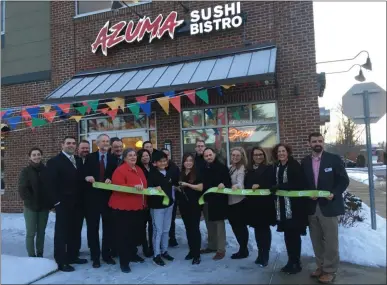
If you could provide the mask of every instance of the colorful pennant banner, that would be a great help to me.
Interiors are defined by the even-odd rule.
[[[156,99],[160,105],[163,109],[165,113],[169,115],[169,98],[167,97],[162,97],[160,98],[156,98]]]
[[[205,90],[196,91],[196,95],[203,101],[207,104],[209,104],[208,92],[209,91],[205,89]]]
[[[139,118],[140,108],[140,104],[136,102],[137,103],[128,104],[127,106],[132,113],[135,117],[137,119]]]

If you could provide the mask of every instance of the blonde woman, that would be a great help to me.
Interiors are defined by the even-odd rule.
[[[231,256],[232,259],[240,259],[247,258],[249,254],[247,245],[249,237],[246,216],[247,218],[246,205],[246,201],[245,196],[239,195],[228,195],[229,212],[228,219],[238,242],[240,247],[239,251]],[[245,174],[247,166],[247,158],[245,150],[241,147],[236,147],[231,149],[231,165],[229,169],[229,173],[231,177],[232,185],[232,190],[244,189],[244,182]]]

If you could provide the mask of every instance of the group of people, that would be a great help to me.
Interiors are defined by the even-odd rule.
[[[201,262],[201,254],[214,253],[213,260],[224,259],[226,251],[226,231],[225,222],[227,218],[239,245],[239,250],[231,255],[232,259],[248,258],[249,226],[253,227],[258,250],[257,265],[264,267],[268,265],[271,245],[271,226],[277,226],[277,232],[283,232],[289,262],[280,270],[291,275],[301,271],[301,236],[305,235],[308,225],[318,268],[311,275],[323,283],[333,282],[339,265],[338,234],[338,216],[344,214],[344,204],[342,194],[350,183],[346,171],[339,157],[324,150],[324,137],[319,133],[313,133],[307,138],[312,152],[299,163],[293,156],[290,146],[280,143],[273,148],[270,162],[266,151],[259,146],[253,147],[248,157],[243,147],[231,148],[229,167],[222,163],[213,149],[206,146],[204,140],[197,140],[195,149],[196,153],[185,153],[180,168],[171,161],[168,149],[155,150],[150,141],[144,142],[142,150],[124,149],[120,138],[110,138],[104,133],[97,138],[98,151],[89,154],[90,146],[88,141],[81,141],[75,156],[77,147],[75,137],[65,137],[61,153],[47,161],[46,167],[42,162],[43,151],[35,147],[29,152],[30,164],[21,171],[19,190],[25,206],[24,211],[27,232],[26,245],[29,256],[43,256],[44,236],[49,210],[55,208],[56,215],[54,246],[54,257],[61,271],[74,271],[72,264],[85,264],[88,260],[79,258],[83,220],[86,219],[88,244],[93,268],[100,268],[100,255],[106,264],[116,264],[114,257],[118,256],[121,270],[130,273],[130,262],[145,262],[138,252],[138,246],[142,246],[144,257],[152,257],[155,264],[161,266],[174,259],[168,252],[168,246],[178,246],[175,235],[175,218],[178,207],[186,229],[189,251],[185,259],[197,265]],[[100,182],[136,188],[140,192],[149,187],[162,191],[169,197],[169,204],[164,204],[162,196],[134,194],[92,187],[94,182]],[[220,189],[270,189],[272,195],[260,196],[226,195],[222,193],[207,193],[204,197],[205,203],[202,207],[198,200],[207,190],[214,187]],[[284,197],[275,195],[277,190],[300,191],[312,189],[330,191],[330,196],[326,198],[308,197]],[[201,250],[200,222],[203,211],[208,235],[207,247]],[[99,238],[99,227],[102,216],[102,247]]]

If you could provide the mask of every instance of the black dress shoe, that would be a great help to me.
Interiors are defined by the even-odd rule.
[[[58,264],[58,270],[65,272],[71,272],[75,271],[74,267],[70,266],[72,265],[66,264]]]
[[[170,239],[169,240],[169,245],[170,247],[174,247],[178,246],[178,243],[176,239],[174,238]]]
[[[201,263],[201,258],[199,257],[195,257],[194,259],[193,257],[192,264],[193,265],[197,265]]]
[[[249,252],[247,251],[240,251],[231,255],[231,259],[243,259],[248,257],[249,256]]]
[[[120,267],[122,272],[125,273],[130,273],[131,271],[131,269],[129,265],[121,265]]]
[[[88,262],[87,259],[75,258],[77,259],[75,259],[68,263],[71,264],[86,264]]]
[[[92,267],[95,268],[100,268],[101,266],[100,260],[94,260],[92,264]]]
[[[190,252],[186,255],[185,260],[192,260],[193,258],[193,256],[191,252]]]
[[[143,258],[138,255],[135,255],[131,260],[131,262],[138,263],[144,263],[145,261]]]
[[[302,271],[301,263],[300,262],[296,262],[292,263],[288,262],[280,271],[289,274],[296,274]]]
[[[114,259],[110,257],[103,259],[105,263],[109,264],[110,265],[115,265],[116,263]]]

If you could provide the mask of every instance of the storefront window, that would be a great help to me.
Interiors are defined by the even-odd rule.
[[[225,108],[209,108],[211,109],[206,109],[204,110],[205,114],[205,126],[213,126],[224,125],[225,123],[226,117]]]
[[[228,110],[228,119],[229,125],[236,125],[245,124],[250,122],[250,106],[248,105],[243,105],[241,106],[237,106],[229,107]]]
[[[183,131],[184,152],[190,152],[192,153],[195,152],[196,139],[200,139],[205,141],[207,147],[210,147],[214,149],[221,160],[226,161],[227,159],[227,135],[226,128],[210,128],[206,129],[191,130]]]
[[[187,110],[182,112],[183,128],[182,132],[183,142],[183,152],[195,152],[195,144],[197,139],[202,139],[206,142],[206,146],[213,147],[224,161],[229,161],[229,153],[232,147],[240,146],[244,148],[248,154],[254,146],[262,146],[270,157],[271,148],[278,142],[278,125],[276,117],[276,103],[263,103],[259,104],[252,104],[232,106],[225,108],[211,108],[195,110]],[[202,113],[204,116],[204,122],[200,121]],[[195,123],[193,125],[193,116],[197,116]]]
[[[153,147],[157,149],[157,138],[156,131],[150,131],[149,134],[150,140],[152,143]]]
[[[193,110],[191,111],[183,111],[182,114],[182,122],[183,128],[198,127],[202,127],[203,125],[203,110]]]
[[[264,104],[256,104],[252,106],[252,117],[253,123],[262,122],[271,122],[276,121],[276,107],[275,103],[268,103]]]

